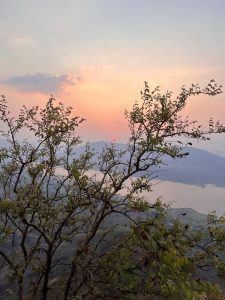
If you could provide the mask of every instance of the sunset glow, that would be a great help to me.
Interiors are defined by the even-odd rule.
[[[91,139],[126,140],[128,132],[123,113],[138,99],[145,80],[153,87],[160,85],[163,91],[174,90],[176,95],[182,85],[189,85],[193,83],[206,84],[213,78],[225,87],[225,37],[223,33],[225,26],[225,2],[221,0],[211,1],[152,1],[141,0],[109,1],[96,0],[90,1],[21,1],[1,2],[0,35],[2,47],[0,61],[0,92],[6,96],[13,111],[17,110],[22,105],[43,105],[51,94],[75,108],[74,113],[83,116],[87,121],[80,129],[85,140]],[[199,98],[191,99],[185,113],[205,123],[211,116],[225,121],[225,100],[223,95],[213,99]]]

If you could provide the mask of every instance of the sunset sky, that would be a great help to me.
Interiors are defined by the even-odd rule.
[[[22,105],[43,105],[51,94],[75,108],[75,113],[87,119],[80,132],[84,140],[109,140],[124,141],[127,137],[127,129],[123,114],[125,108],[130,108],[134,102],[140,98],[139,94],[145,80],[153,87],[160,85],[163,91],[170,90],[179,91],[180,86],[194,83],[207,84],[212,77],[225,88],[225,0],[82,0],[0,0],[0,41],[1,45],[0,66],[0,93],[7,97],[11,108],[14,112]],[[192,98],[185,113],[205,123],[212,116],[225,122],[225,94],[215,98]],[[204,147],[216,153],[225,154],[225,137],[220,137]]]

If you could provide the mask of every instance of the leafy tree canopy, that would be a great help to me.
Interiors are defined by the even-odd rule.
[[[214,284],[202,279],[201,272],[212,270],[223,277],[225,273],[225,266],[223,262],[225,234],[223,217],[217,218],[215,214],[209,215],[207,223],[197,231],[180,219],[167,219],[167,206],[158,199],[154,200],[143,198],[142,191],[151,191],[156,169],[163,165],[165,157],[181,158],[187,155],[179,138],[185,137],[191,140],[208,140],[208,134],[225,132],[223,124],[209,120],[208,126],[203,126],[180,115],[190,97],[199,95],[216,96],[222,92],[221,87],[213,79],[204,89],[195,84],[188,88],[182,87],[176,98],[171,92],[161,93],[159,87],[151,90],[147,82],[141,95],[141,101],[135,103],[131,111],[124,112],[131,132],[125,150],[117,150],[114,144],[106,145],[98,155],[97,162],[92,159],[95,154],[88,143],[82,155],[77,155],[76,146],[81,143],[77,130],[83,119],[73,115],[72,108],[58,102],[51,97],[43,109],[36,106],[31,108],[23,107],[17,117],[12,116],[8,109],[6,97],[2,96],[0,103],[0,119],[6,129],[0,133],[8,144],[0,149],[0,244],[1,296],[5,299],[127,299],[216,299],[225,299],[222,290]],[[33,135],[33,142],[18,139],[27,130]],[[59,167],[64,170],[63,176],[58,174]]]

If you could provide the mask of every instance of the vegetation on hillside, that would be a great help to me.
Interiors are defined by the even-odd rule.
[[[0,148],[0,240],[1,296],[5,299],[113,299],[216,299],[224,297],[219,287],[201,278],[201,272],[212,269],[224,277],[225,267],[223,260],[225,234],[223,217],[218,219],[214,214],[209,215],[205,228],[197,230],[179,219],[168,219],[166,214],[167,206],[162,204],[159,199],[145,199],[142,195],[143,190],[151,192],[152,186],[151,179],[155,177],[155,167],[161,167],[166,157],[181,158],[187,155],[179,138],[183,137],[200,140],[208,139],[207,133],[224,133],[224,126],[219,122],[215,122],[211,119],[207,128],[180,115],[190,97],[202,94],[213,96],[221,93],[221,87],[212,80],[204,89],[195,84],[188,88],[182,87],[180,94],[174,98],[171,92],[161,93],[158,87],[151,90],[146,82],[139,102],[135,103],[131,111],[125,112],[130,131],[126,150],[117,150],[113,144],[105,146],[99,155],[96,169],[92,158],[94,154],[88,143],[80,157],[75,156],[76,146],[81,142],[76,130],[83,119],[73,115],[72,109],[50,97],[44,109],[37,106],[31,108],[23,107],[17,117],[13,117],[8,110],[6,98],[2,97],[0,103],[0,118],[5,130],[1,133],[7,141],[7,146]],[[24,135],[28,132],[33,135],[32,143],[25,139],[21,142],[19,136]],[[58,175],[59,167],[65,170],[64,175]],[[131,185],[127,185],[127,180],[131,179]],[[132,177],[141,173],[140,177]],[[100,171],[88,172],[95,169]]]

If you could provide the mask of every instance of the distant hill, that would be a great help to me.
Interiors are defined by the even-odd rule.
[[[207,151],[191,147],[186,147],[184,150],[190,154],[181,159],[174,159],[168,156],[165,161],[166,165],[161,166],[157,174],[159,179],[169,181],[183,183],[187,184],[200,186],[204,187],[205,185],[210,184],[220,187],[225,187],[225,158],[218,155],[213,154]],[[91,148],[95,150],[96,152],[100,152],[103,147],[109,143],[105,141],[96,142],[90,143]],[[121,143],[114,143],[115,148],[123,150],[126,149],[126,145]],[[77,154],[81,154],[84,150],[84,146],[77,147]]]
[[[208,184],[212,184],[219,187],[225,187],[225,158],[219,156],[200,149],[192,148],[186,148],[186,150],[190,154],[182,159],[176,160],[169,158],[167,160],[168,164],[166,172],[162,172],[159,176],[162,180],[166,180],[183,183],[201,186]]]
[[[158,178],[164,181],[169,181],[193,185],[204,187],[206,185],[210,184],[214,185],[218,187],[225,187],[225,158],[207,151],[191,147],[188,147],[184,150],[190,154],[181,159],[174,159],[168,156],[165,160],[166,165],[162,165],[160,168],[156,169]],[[102,149],[105,145],[109,145],[111,143],[104,141],[99,141],[90,143],[90,147],[95,150],[96,154],[93,159],[96,161],[98,156]],[[114,143],[115,148],[119,150],[126,150],[126,144],[120,143]],[[80,155],[85,150],[85,146],[78,146],[76,149],[76,156]],[[8,143],[4,140],[0,138],[0,147],[6,147]],[[122,158],[126,160],[126,155]]]

